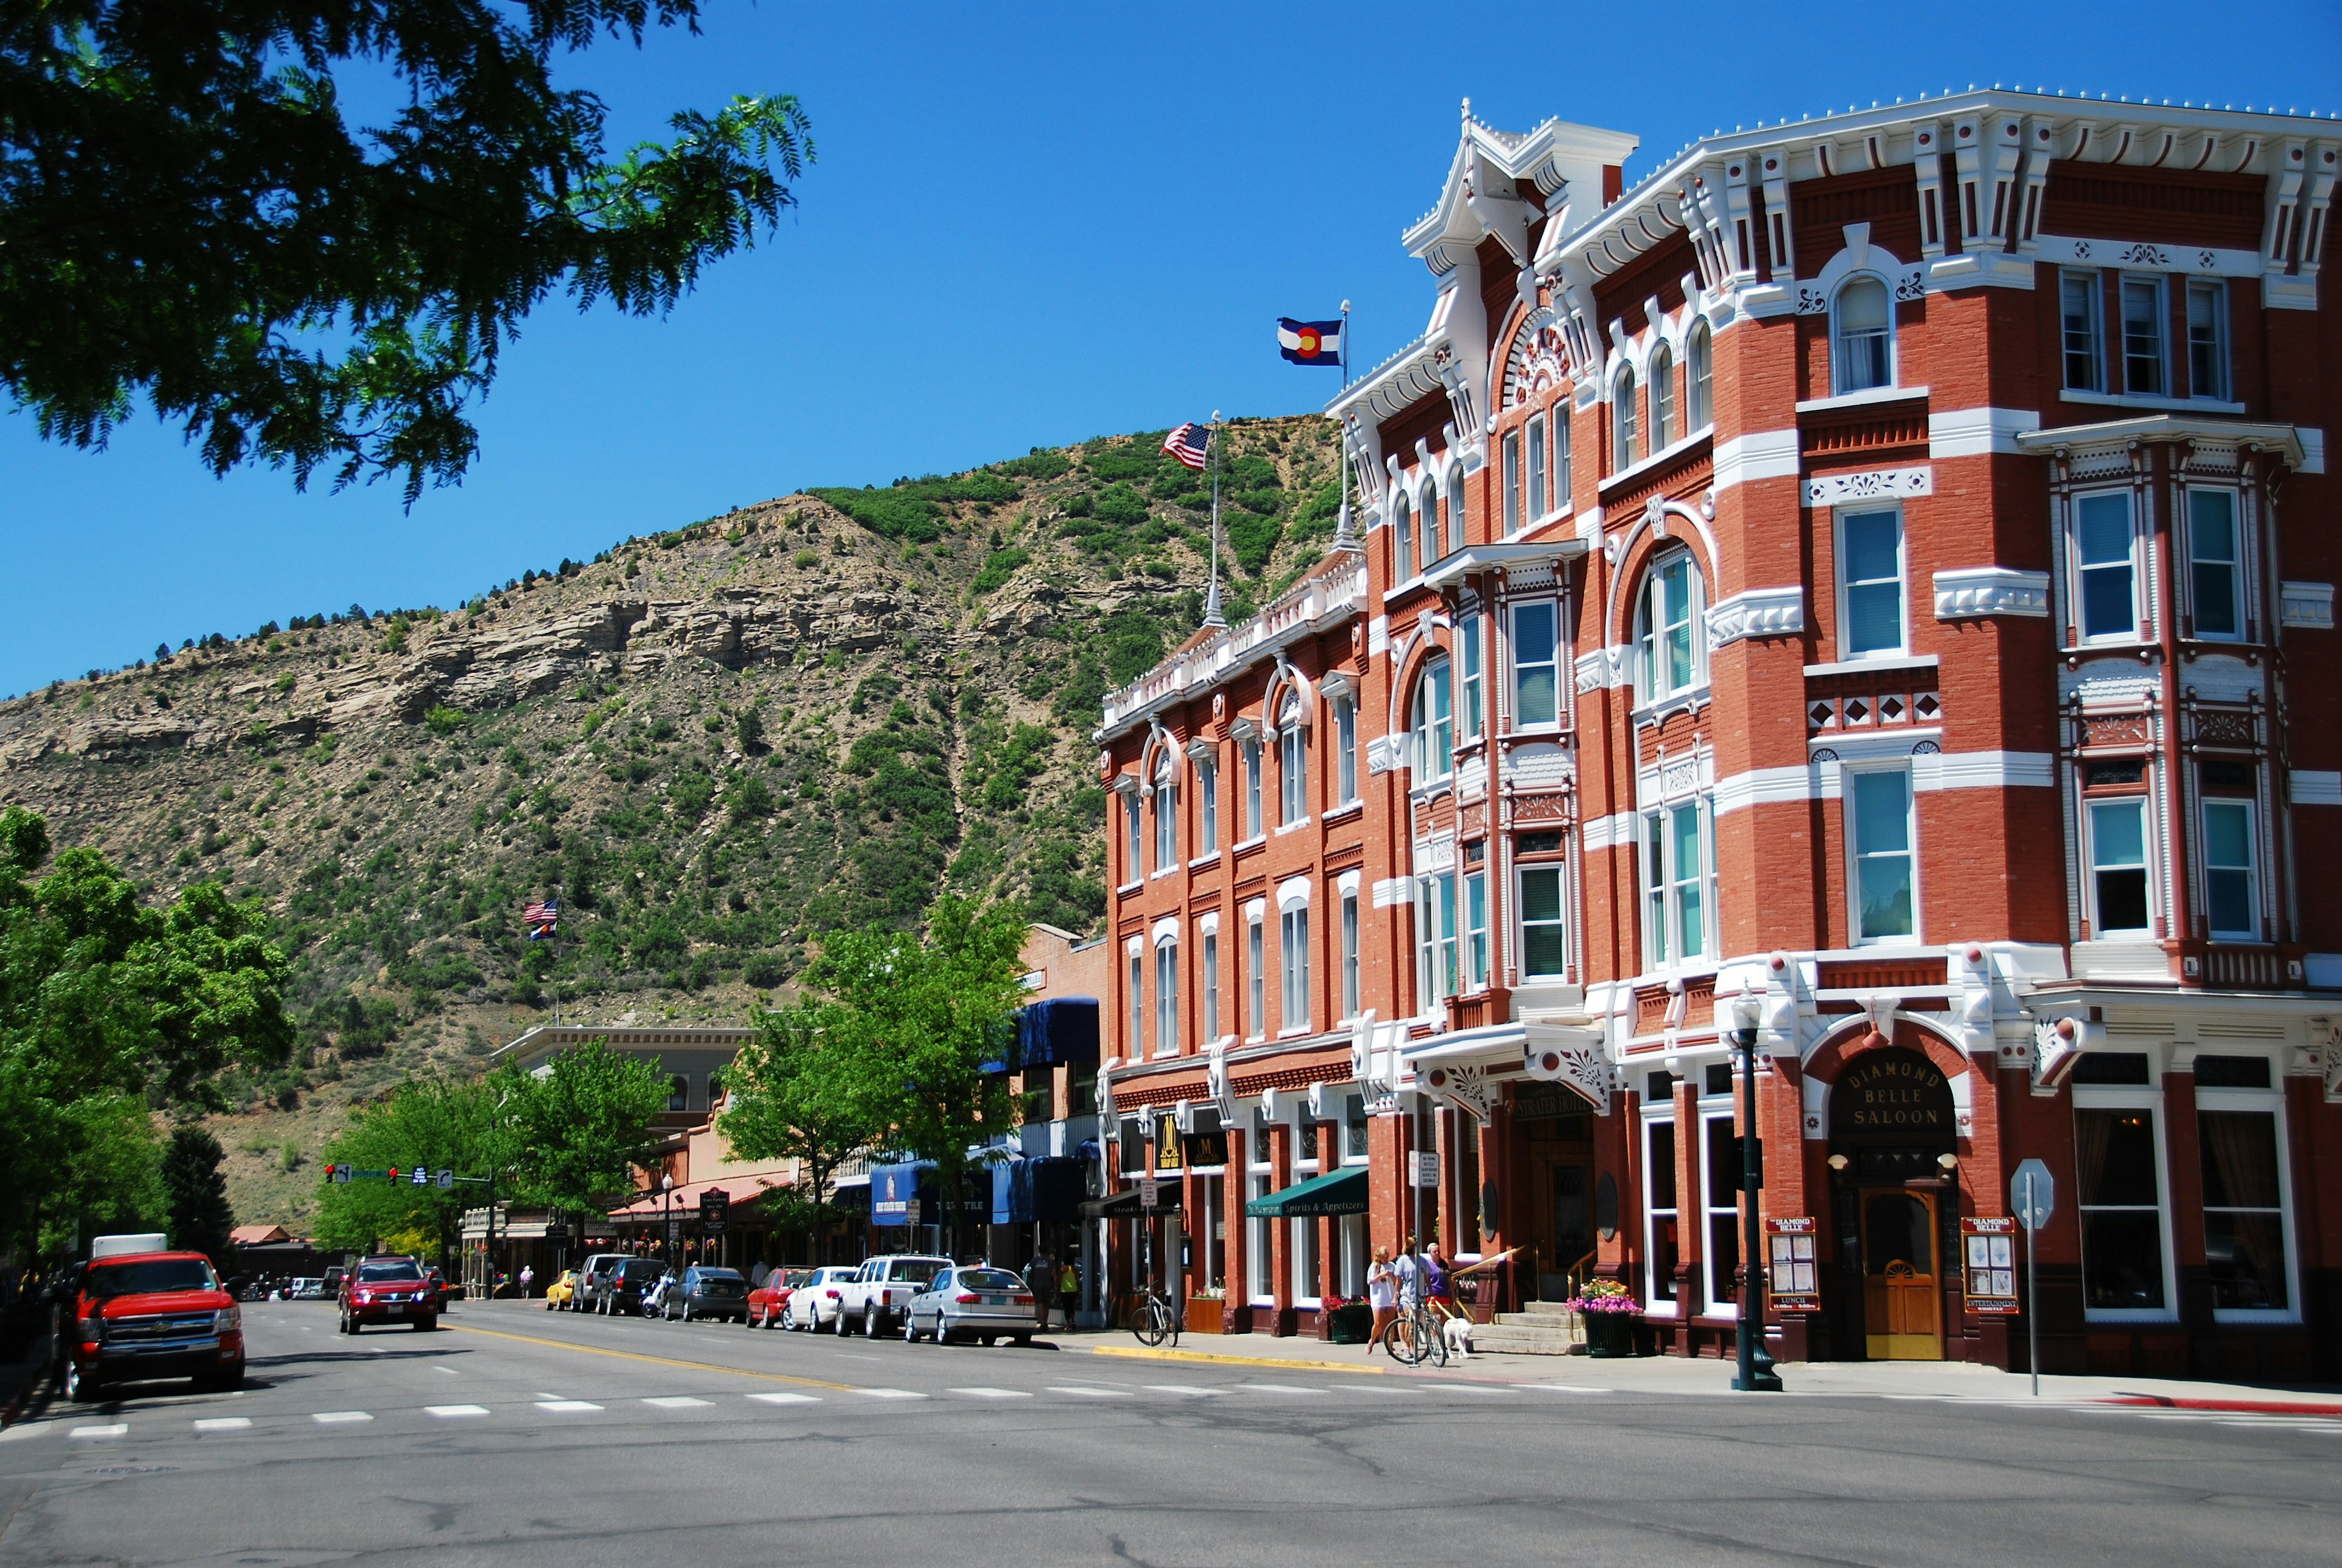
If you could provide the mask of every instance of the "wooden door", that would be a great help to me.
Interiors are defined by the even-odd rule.
[[[1941,1303],[1936,1194],[1900,1189],[1872,1190],[1864,1193],[1862,1208],[1867,1350],[1870,1359],[1941,1359]]]

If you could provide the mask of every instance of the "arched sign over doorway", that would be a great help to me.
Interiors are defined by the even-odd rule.
[[[1957,1134],[1957,1112],[1951,1085],[1941,1069],[1917,1050],[1887,1046],[1853,1056],[1830,1090],[1830,1152],[1847,1155],[1855,1176],[1875,1180],[1906,1180],[1939,1174],[1938,1156],[1955,1152]]]

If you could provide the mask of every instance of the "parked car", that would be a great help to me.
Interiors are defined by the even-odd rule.
[[[686,1322],[702,1319],[746,1321],[749,1283],[738,1271],[726,1267],[691,1264],[660,1298],[661,1317],[671,1320],[678,1316]]]
[[[199,1253],[159,1251],[115,1253],[92,1260],[75,1283],[62,1341],[65,1395],[75,1402],[95,1401],[110,1383],[154,1378],[191,1377],[200,1391],[233,1390],[243,1384],[245,1364],[239,1308],[225,1289],[208,1260]]]
[[[342,1283],[349,1270],[342,1266],[336,1265],[326,1269],[320,1280],[322,1299],[338,1300]]]
[[[444,1301],[433,1289],[422,1267],[411,1257],[384,1254],[366,1257],[344,1278],[339,1297],[339,1332],[355,1335],[369,1323],[408,1324],[421,1333],[437,1329]]]
[[[841,1292],[858,1272],[855,1266],[829,1265],[814,1270],[806,1281],[793,1291],[784,1306],[784,1327],[814,1333],[826,1326],[835,1329],[841,1303]]]
[[[580,1276],[580,1270],[565,1270],[547,1288],[545,1296],[545,1311],[561,1311],[573,1310],[575,1294]]]
[[[280,1293],[280,1300],[320,1300],[325,1297],[325,1280],[319,1276],[305,1276],[293,1279]]]
[[[792,1293],[809,1278],[814,1271],[806,1269],[775,1269],[768,1274],[765,1283],[752,1290],[748,1297],[747,1325],[769,1330],[779,1325],[785,1315],[786,1304]]]
[[[937,1273],[922,1291],[911,1297],[904,1315],[904,1336],[907,1343],[926,1336],[941,1346],[964,1338],[990,1345],[1001,1338],[1011,1338],[1019,1345],[1028,1345],[1036,1326],[1034,1296],[1016,1274],[985,1264],[948,1267]]]
[[[645,1297],[666,1272],[664,1263],[656,1258],[624,1256],[612,1260],[601,1273],[592,1299],[586,1309],[606,1315],[629,1315],[645,1312]]]
[[[917,1254],[881,1254],[866,1260],[849,1281],[840,1287],[839,1312],[833,1327],[842,1335],[858,1327],[868,1338],[887,1333],[897,1323],[912,1295],[927,1283],[938,1271],[952,1266],[948,1257]]]
[[[599,1299],[607,1287],[609,1274],[630,1254],[617,1253],[590,1254],[582,1265],[570,1310],[587,1312],[599,1311]]]

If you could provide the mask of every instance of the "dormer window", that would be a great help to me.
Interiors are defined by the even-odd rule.
[[[1835,361],[1835,392],[1848,394],[1893,385],[1891,303],[1884,282],[1873,276],[1857,276],[1839,289],[1834,305]]]

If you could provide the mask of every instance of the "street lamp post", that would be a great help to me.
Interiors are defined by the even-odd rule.
[[[673,1193],[674,1181],[672,1173],[664,1173],[660,1180],[666,1212],[666,1228],[663,1241],[670,1274],[676,1273],[676,1239]]]
[[[1742,1087],[1743,1263],[1739,1330],[1737,1335],[1738,1368],[1733,1387],[1741,1391],[1780,1391],[1784,1388],[1764,1343],[1764,1302],[1759,1204],[1762,1182],[1761,1150],[1757,1132],[1755,1046],[1761,1018],[1760,1001],[1745,988],[1732,1004],[1735,1041],[1740,1052]]]

